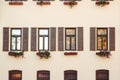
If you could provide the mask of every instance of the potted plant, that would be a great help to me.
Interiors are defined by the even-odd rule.
[[[72,9],[73,6],[79,4],[74,0],[72,1],[66,1],[65,0],[64,5],[69,5]]]
[[[77,52],[64,52],[64,55],[77,55]]]
[[[37,55],[41,58],[43,58],[48,59],[50,56],[50,52],[48,51],[39,51],[35,54]]]
[[[104,0],[99,0],[101,1],[97,1],[96,4],[97,5],[102,7],[106,5],[109,5],[109,2]]]
[[[23,2],[21,1],[11,1],[10,0],[9,5],[23,5]]]
[[[51,4],[50,1],[48,1],[40,0],[35,3],[38,5],[50,5]]]
[[[110,51],[105,50],[101,50],[98,52],[96,52],[96,55],[103,57],[105,57],[109,58],[111,55]]]
[[[24,57],[24,51],[19,51],[21,52],[15,51],[9,51],[8,55],[10,56],[19,57],[21,56]]]

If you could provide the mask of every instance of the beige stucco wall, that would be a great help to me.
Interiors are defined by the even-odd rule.
[[[50,70],[50,79],[53,80],[64,80],[64,70],[77,70],[78,72],[78,80],[95,80],[95,71],[98,69],[108,69],[110,72],[110,80],[120,80],[120,46],[119,48],[120,42],[120,2],[119,0],[115,0],[110,2],[110,5],[104,7],[100,7],[96,6],[94,1],[88,0],[83,0],[77,3],[79,4],[73,7],[74,8],[69,8],[69,6],[66,6],[62,4],[64,3],[58,0],[52,2],[51,5],[43,6],[38,6],[34,1],[30,0],[29,0],[23,4],[25,5],[20,6],[12,6],[7,4],[9,3],[2,0],[0,2],[0,45],[0,76],[0,80],[8,80],[8,71],[14,69],[22,70],[23,74],[22,80],[36,80],[36,71],[39,70]],[[55,27],[58,29],[57,27],[78,27],[76,26],[84,27],[84,51],[79,51],[77,56],[64,56],[64,52],[63,51],[59,52],[58,50],[56,51],[51,52],[51,58],[46,60],[47,59],[41,59],[40,60],[38,56],[36,56],[36,52],[31,52],[30,49],[30,33],[31,27]],[[29,51],[24,53],[26,54],[24,58],[16,58],[8,56],[8,53],[2,51],[2,45],[3,39],[2,41],[3,35],[3,27],[29,27]],[[95,51],[90,51],[89,47],[90,37],[90,27],[115,27],[116,35],[115,39],[116,45],[116,51],[111,52],[112,56],[109,58],[102,58],[95,55]],[[58,41],[57,39],[56,42]]]

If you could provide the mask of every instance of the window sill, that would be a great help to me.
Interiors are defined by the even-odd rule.
[[[75,52],[64,52],[64,55],[77,55],[79,53]]]
[[[11,1],[10,0],[9,5],[23,5],[23,2],[21,1]]]

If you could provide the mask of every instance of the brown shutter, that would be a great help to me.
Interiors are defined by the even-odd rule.
[[[63,51],[64,47],[62,46],[64,45],[63,40],[63,27],[59,27],[61,28],[58,28],[58,49],[59,51]]]
[[[90,30],[90,49],[91,51],[95,51],[95,28],[91,27]]]
[[[51,46],[50,49],[51,51],[55,51],[56,49],[56,28],[51,28],[51,35],[50,46]]]
[[[31,28],[31,51],[36,51],[36,28]]]
[[[9,51],[9,28],[5,28],[7,27],[3,28],[3,51]]]
[[[110,47],[110,51],[114,51],[115,49],[115,28],[111,27],[109,30],[109,36],[110,40],[109,43]]]
[[[83,49],[83,27],[78,27],[78,51],[82,51]]]
[[[28,51],[28,28],[23,28],[23,49],[24,51]]]

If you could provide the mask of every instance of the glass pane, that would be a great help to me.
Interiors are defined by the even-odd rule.
[[[12,29],[12,35],[21,35],[21,29]]]
[[[48,35],[48,29],[40,29],[39,31],[39,35]]]
[[[12,37],[12,50],[15,50],[15,42],[16,44],[15,40],[16,41],[14,37]]]
[[[98,50],[102,49],[101,43],[102,45],[102,41],[101,37],[98,37],[97,40],[97,49],[100,49]]]
[[[104,50],[107,49],[107,38],[105,37],[103,37],[103,48]]]
[[[46,50],[48,50],[48,37],[45,37],[45,41],[44,48]]]
[[[98,35],[107,35],[107,29],[98,29]]]
[[[75,29],[66,29],[66,35],[75,35]]]
[[[19,36],[17,39],[17,50],[20,50],[21,48],[21,38]]]
[[[43,50],[43,37],[39,37],[39,50]]]
[[[70,47],[70,37],[66,37],[66,49],[68,49],[69,51]]]
[[[71,37],[71,49],[75,49],[75,45],[76,45],[75,41],[75,37]]]
[[[97,78],[100,80],[108,80],[108,74],[102,73],[104,74],[101,73],[97,75]]]

